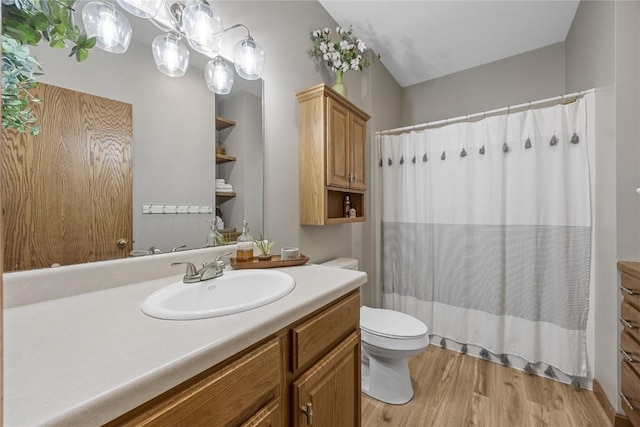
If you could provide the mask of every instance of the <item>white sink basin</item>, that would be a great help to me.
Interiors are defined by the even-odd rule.
[[[283,297],[292,291],[295,286],[295,280],[289,275],[280,271],[262,270],[244,270],[240,271],[225,271],[223,276],[202,282],[187,284],[180,282],[169,285],[149,295],[141,305],[142,312],[153,317],[170,320],[190,320],[221,316],[254,309],[271,303]]]

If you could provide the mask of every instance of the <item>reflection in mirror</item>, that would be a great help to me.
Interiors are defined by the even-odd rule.
[[[126,54],[114,55],[94,49],[86,62],[78,63],[66,57],[66,51],[51,49],[45,45],[31,49],[46,71],[40,82],[131,105],[132,133],[131,155],[133,171],[132,190],[132,236],[118,252],[118,257],[129,256],[133,251],[144,253],[153,248],[157,251],[166,252],[183,245],[188,249],[205,246],[213,214],[198,213],[164,214],[144,214],[144,205],[200,206],[215,209],[216,160],[215,155],[216,128],[215,124],[216,108],[214,95],[206,89],[202,68],[207,59],[192,52],[192,65],[183,78],[172,78],[157,72],[149,45],[158,31],[146,21],[131,20],[135,27],[134,36],[141,36],[145,42],[133,39]],[[228,224],[234,224],[236,212],[244,211],[242,215],[260,214],[249,219],[255,231],[262,230],[262,102],[260,98],[259,120],[242,118],[243,111],[237,120],[244,126],[255,125],[257,130],[231,130],[228,136],[238,138],[246,132],[252,135],[250,140],[261,145],[249,148],[229,140],[230,150],[248,150],[248,156],[238,151],[236,164],[220,171],[234,186],[237,199],[220,205]],[[73,247],[72,239],[84,239],[91,233],[79,224],[68,224],[68,215],[58,210],[43,211],[42,219],[51,230],[64,224],[65,229],[76,231],[50,242],[48,233],[28,236],[15,244],[21,245],[21,262],[5,263],[6,271],[47,267],[56,264],[69,264],[66,258],[34,255],[43,248],[55,245]],[[44,129],[35,144],[51,144]],[[70,183],[76,175],[71,165],[63,174]],[[111,209],[117,210],[125,195],[112,200]],[[73,190],[69,184],[66,195],[49,193],[50,198],[68,197]],[[86,217],[81,222],[101,223],[100,216]],[[119,120],[111,120],[105,125],[115,128],[124,126]],[[242,170],[257,174],[248,180],[239,176]],[[2,162],[17,161],[8,157],[3,143]],[[6,200],[15,196],[7,193],[3,180],[2,198]],[[88,257],[71,262],[93,261],[105,258]],[[262,94],[262,80],[257,89],[251,89],[251,93]],[[106,243],[120,247],[124,243],[118,239]],[[92,162],[89,155],[76,161]],[[32,228],[32,224],[22,223],[17,227]],[[256,201],[255,205],[245,206],[247,200]],[[250,186],[248,193],[243,188],[248,182]],[[259,191],[259,195],[249,196],[254,191]],[[52,105],[44,102],[42,108]],[[56,179],[55,175],[43,179]],[[66,154],[61,150],[59,156]]]

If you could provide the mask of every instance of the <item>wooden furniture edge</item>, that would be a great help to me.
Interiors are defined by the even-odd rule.
[[[593,391],[600,405],[604,411],[611,422],[611,426],[618,427],[633,427],[626,415],[620,414],[616,411],[609,401],[602,387],[595,378],[593,381]]]
[[[640,262],[624,261],[618,261],[617,264],[617,268],[621,271],[636,277],[640,278]]]
[[[365,122],[368,122],[371,116],[345,97],[339,94],[324,83],[319,84],[296,93],[296,96],[299,102],[301,102],[314,97],[321,93],[330,97],[340,103],[345,104],[353,110],[357,115],[362,117]]]

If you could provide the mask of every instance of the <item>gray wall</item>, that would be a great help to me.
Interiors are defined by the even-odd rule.
[[[236,161],[218,165],[217,178],[223,178],[234,187],[237,196],[224,202],[217,200],[217,205],[221,208],[226,228],[235,227],[240,232],[244,219],[249,222],[250,234],[256,240],[263,231],[263,166],[262,113],[262,98],[244,90],[234,91],[230,95],[217,97],[217,114],[236,122],[236,126],[224,131],[227,135],[225,139],[226,154],[237,157]],[[238,88],[244,83],[255,83],[261,86],[260,82],[238,81]]]
[[[150,47],[133,40],[126,54],[118,55],[107,53],[95,48],[85,62],[78,63],[72,58],[67,58],[68,50],[54,50],[44,44],[32,50],[43,66],[45,74],[38,80],[51,84],[132,104],[133,108],[133,149],[134,183],[133,201],[134,211],[133,221],[135,248],[146,249],[152,245],[166,251],[177,245],[187,244],[191,247],[203,247],[209,227],[205,221],[211,215],[142,215],[142,204],[172,204],[211,205],[215,170],[214,148],[215,144],[214,97],[206,88],[201,70],[191,68],[183,78],[171,78],[158,72],[153,61]]]
[[[558,43],[546,47],[438,78],[408,87],[403,90],[402,113],[403,125],[411,125],[476,113],[565,94],[565,43]]]
[[[638,162],[640,158],[640,131],[638,118],[640,114],[640,90],[639,86],[640,68],[640,7],[638,2],[581,1],[566,41],[567,61],[566,88],[571,91],[592,87],[597,88],[596,149],[596,189],[594,212],[594,231],[597,244],[595,251],[595,304],[593,316],[595,321],[595,345],[594,376],[602,386],[609,400],[620,412],[619,391],[619,326],[617,320],[619,309],[616,260],[638,260],[640,256],[640,200],[634,189],[640,184]]]

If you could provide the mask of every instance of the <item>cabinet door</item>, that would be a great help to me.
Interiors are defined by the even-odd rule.
[[[360,426],[360,346],[359,333],[355,332],[346,339],[293,383],[292,389],[293,399],[293,427],[313,426],[320,427],[339,427]]]
[[[349,186],[354,189],[366,190],[365,175],[365,150],[366,128],[366,122],[360,118],[354,115],[351,115],[350,128],[350,151],[349,155],[350,165],[349,169],[352,175],[352,179]]]
[[[326,167],[327,179],[327,185],[348,188],[350,183],[349,178],[349,113],[346,108],[330,99],[327,102],[327,163]]]

